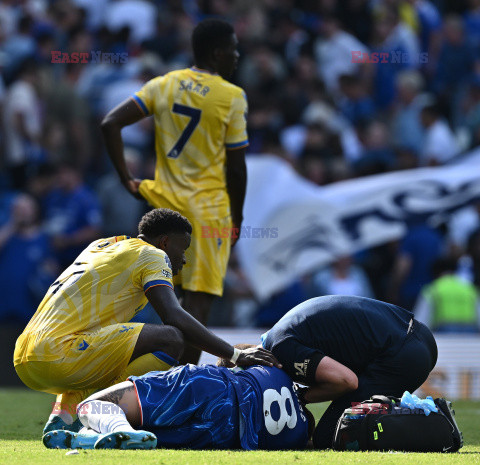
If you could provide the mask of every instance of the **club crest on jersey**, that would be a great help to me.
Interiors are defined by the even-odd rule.
[[[79,344],[78,349],[80,351],[85,351],[89,346],[89,344],[84,340]]]

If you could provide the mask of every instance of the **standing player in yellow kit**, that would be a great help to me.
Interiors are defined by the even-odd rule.
[[[234,71],[239,56],[236,36],[231,25],[221,20],[209,19],[198,24],[193,32],[192,39],[195,67],[175,71],[151,80],[137,93],[111,111],[102,121],[102,129],[107,149],[124,185],[131,194],[139,198],[144,197],[153,207],[166,207],[180,212],[190,220],[193,226],[192,243],[187,252],[187,264],[175,282],[184,290],[184,307],[196,318],[205,325],[214,296],[222,296],[224,279],[231,246],[237,236],[229,232],[241,227],[246,184],[245,149],[248,145],[246,126],[247,101],[243,90],[227,81]],[[140,181],[132,177],[125,164],[121,129],[148,116],[154,116],[157,160],[155,179]],[[198,350],[189,347],[182,361],[196,363],[200,355]]]

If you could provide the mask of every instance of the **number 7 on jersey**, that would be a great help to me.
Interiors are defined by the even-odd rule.
[[[177,141],[173,147],[166,156],[172,158],[177,158],[180,154],[197,126],[200,120],[201,114],[201,110],[183,105],[175,103],[172,108],[172,112],[181,115],[185,116],[190,118],[190,120]]]

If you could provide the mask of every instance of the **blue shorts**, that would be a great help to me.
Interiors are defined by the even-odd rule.
[[[239,431],[239,408],[235,390],[226,373],[213,366],[196,366],[190,365],[177,367],[169,371],[154,371],[138,377],[132,376],[128,378],[135,386],[141,410],[143,428],[154,433],[157,437],[159,447],[200,449],[209,448],[223,449],[228,448],[240,448]]]

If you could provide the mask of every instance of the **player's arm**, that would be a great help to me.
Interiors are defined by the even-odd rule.
[[[233,228],[237,228],[240,230],[243,219],[243,208],[246,190],[247,176],[245,157],[246,148],[241,148],[234,150],[227,150],[226,155],[226,178],[227,190],[230,200]],[[232,247],[238,238],[238,235],[232,235]]]
[[[187,342],[200,349],[222,358],[231,359],[234,354],[234,348],[228,343],[215,335],[204,326],[181,307],[175,294],[172,288],[168,286],[155,286],[149,288],[146,292],[147,298],[164,323],[175,327],[181,330]],[[237,365],[253,365],[257,364],[269,366],[276,366],[281,368],[281,366],[272,354],[268,351],[262,348],[255,347],[240,351],[237,361]]]
[[[315,374],[315,384],[311,386],[302,392],[302,400],[307,403],[323,402],[336,399],[341,396],[358,388],[358,378],[354,372],[344,365],[325,355],[321,360],[317,367]]]
[[[124,157],[124,147],[121,132],[122,128],[135,123],[142,119],[146,116],[137,105],[132,98],[130,98],[121,103],[107,114],[102,121],[101,128],[108,154],[114,166],[120,177],[122,183],[131,194],[136,197],[141,199],[138,189],[141,180],[133,178],[126,165]]]

